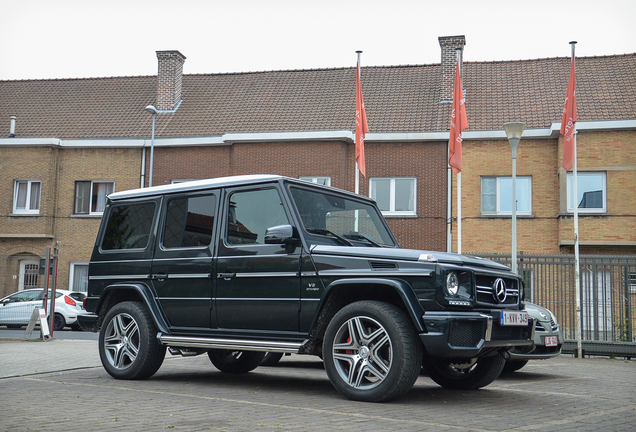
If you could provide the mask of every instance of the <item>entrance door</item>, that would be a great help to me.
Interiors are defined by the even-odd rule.
[[[25,289],[37,288],[38,286],[39,260],[21,260],[20,262],[19,285],[18,290],[21,291]]]

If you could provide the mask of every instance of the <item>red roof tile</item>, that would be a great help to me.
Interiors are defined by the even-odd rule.
[[[175,113],[157,115],[156,137],[190,137],[240,133],[340,130],[354,130],[355,92],[355,68],[198,75],[183,75],[183,101]],[[143,108],[155,103],[157,77],[153,76],[108,78],[0,81],[0,132],[0,138],[8,137],[10,115],[17,115],[16,134],[20,137],[51,137],[67,139],[116,138],[149,138],[152,118]],[[549,127],[552,122],[559,122],[567,85],[570,63],[569,57],[499,62],[465,62],[463,68],[463,82],[470,130],[502,129],[504,122],[524,121],[528,129]],[[415,132],[448,130],[451,103],[439,103],[440,64],[407,66],[362,68],[362,84],[370,132]],[[577,96],[579,121],[636,119],[636,54],[612,56],[577,58]]]

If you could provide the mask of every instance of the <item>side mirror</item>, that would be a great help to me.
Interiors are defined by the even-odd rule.
[[[279,226],[271,227],[267,229],[265,235],[264,240],[265,244],[279,244],[286,245],[290,244],[297,245],[300,239],[297,229],[290,225],[281,225]]]

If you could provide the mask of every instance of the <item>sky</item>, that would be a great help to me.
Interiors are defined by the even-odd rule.
[[[185,57],[184,74],[198,74],[350,67],[356,64],[356,50],[362,50],[361,66],[382,66],[440,63],[439,36],[465,35],[464,61],[498,61],[571,56],[570,41],[577,40],[576,57],[636,53],[636,0],[453,0],[318,0],[151,0],[0,0],[0,80],[157,75],[156,51],[179,50]]]

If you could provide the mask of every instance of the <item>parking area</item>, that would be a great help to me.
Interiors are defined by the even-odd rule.
[[[150,379],[142,381],[120,381],[112,379],[100,366],[96,341],[56,340],[48,342],[27,342],[0,340],[0,397],[2,401],[1,430],[24,431],[132,431],[169,429],[188,431],[322,431],[345,430],[384,431],[436,431],[459,430],[482,431],[523,430],[560,431],[636,431],[636,362],[617,359],[578,359],[563,356],[547,361],[531,362],[519,372],[501,377],[488,387],[475,391],[456,391],[443,389],[422,375],[406,397],[384,404],[352,402],[340,396],[331,385],[318,358],[286,355],[277,366],[259,368],[247,375],[229,375],[218,372],[205,355],[189,358],[168,356],[158,373]]]

